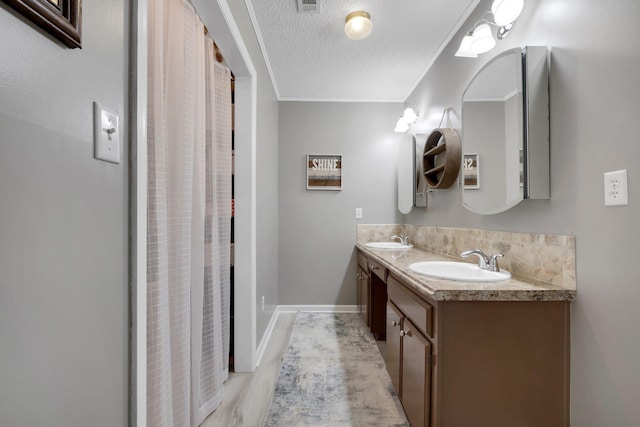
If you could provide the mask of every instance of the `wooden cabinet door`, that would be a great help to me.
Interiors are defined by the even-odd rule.
[[[385,356],[386,366],[394,386],[401,399],[401,380],[400,375],[401,363],[401,345],[402,315],[395,305],[390,300],[387,305],[386,326],[386,340]]]
[[[423,337],[417,329],[409,320],[405,318],[403,324],[401,376],[402,386],[402,402],[409,421],[412,427],[428,427],[430,423],[431,379],[431,368],[430,364],[431,354],[431,345],[427,339]]]

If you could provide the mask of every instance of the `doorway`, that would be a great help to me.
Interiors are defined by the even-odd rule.
[[[234,301],[234,363],[236,372],[253,372],[256,366],[256,181],[256,111],[257,93],[256,72],[228,4],[228,0],[191,0],[213,38],[221,49],[229,66],[235,74],[235,223],[234,244],[235,248]],[[147,165],[146,136],[147,104],[147,26],[148,0],[135,0],[132,4],[131,16],[133,21],[131,43],[132,52],[131,115],[130,215],[131,231],[131,315],[130,402],[131,426],[146,427],[146,295]]]

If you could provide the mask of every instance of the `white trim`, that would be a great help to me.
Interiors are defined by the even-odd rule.
[[[235,94],[236,105],[235,184],[236,193],[235,198],[235,217],[234,294],[234,367],[237,372],[253,372],[256,366],[256,264],[256,188],[255,175],[256,161],[255,156],[256,86],[254,77],[236,77]]]
[[[257,350],[257,361],[256,365],[259,366],[267,346],[270,340],[278,318],[281,312],[277,308],[272,315],[268,325],[267,326]]]
[[[245,0],[245,3],[258,41],[266,67],[268,71],[273,88],[277,99],[280,100],[280,95],[279,91],[273,70],[271,66],[267,51],[266,46],[264,42],[252,4],[251,0]]]
[[[226,0],[217,0],[217,4],[247,70],[246,74],[236,74],[235,96],[236,118],[235,130],[235,168],[236,210],[235,236],[234,317],[234,367],[236,372],[253,372],[256,367],[256,285],[257,281],[256,204],[256,154],[257,122],[257,74],[246,46]],[[217,28],[210,28],[213,37],[216,38]]]
[[[143,427],[147,425],[146,412],[147,401],[146,397],[147,371],[147,296],[146,292],[147,266],[147,100],[147,66],[148,28],[147,24],[148,0],[136,0],[133,4],[132,16],[134,20],[131,45],[135,54],[131,55],[133,75],[131,83],[131,144],[130,175],[131,207],[130,218],[131,230],[130,253],[132,257],[129,267],[131,271],[131,317],[132,327],[131,331],[130,370],[130,422],[132,426]]]
[[[358,306],[356,305],[280,305],[276,308],[278,313],[306,312],[329,313],[359,313]]]
[[[405,102],[411,95],[424,78],[435,62],[439,57],[444,49],[446,48],[457,33],[479,4],[481,0],[473,0],[458,20],[451,29],[430,61],[425,67],[411,87],[404,99]]]

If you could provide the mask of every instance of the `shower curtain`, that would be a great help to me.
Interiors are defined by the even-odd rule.
[[[213,41],[204,37],[204,26],[188,0],[149,0],[148,108],[148,208],[147,253],[147,426],[152,427],[198,426],[219,404],[222,397],[222,385],[228,375],[229,331],[229,296],[231,185],[231,114],[230,71],[215,61]]]

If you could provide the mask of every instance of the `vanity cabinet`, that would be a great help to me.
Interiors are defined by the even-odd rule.
[[[516,427],[569,427],[569,324],[570,306],[568,301],[436,301],[416,291],[392,273],[387,278],[388,301],[386,311],[387,347],[385,356],[388,370],[412,427],[464,427],[469,426]]]

